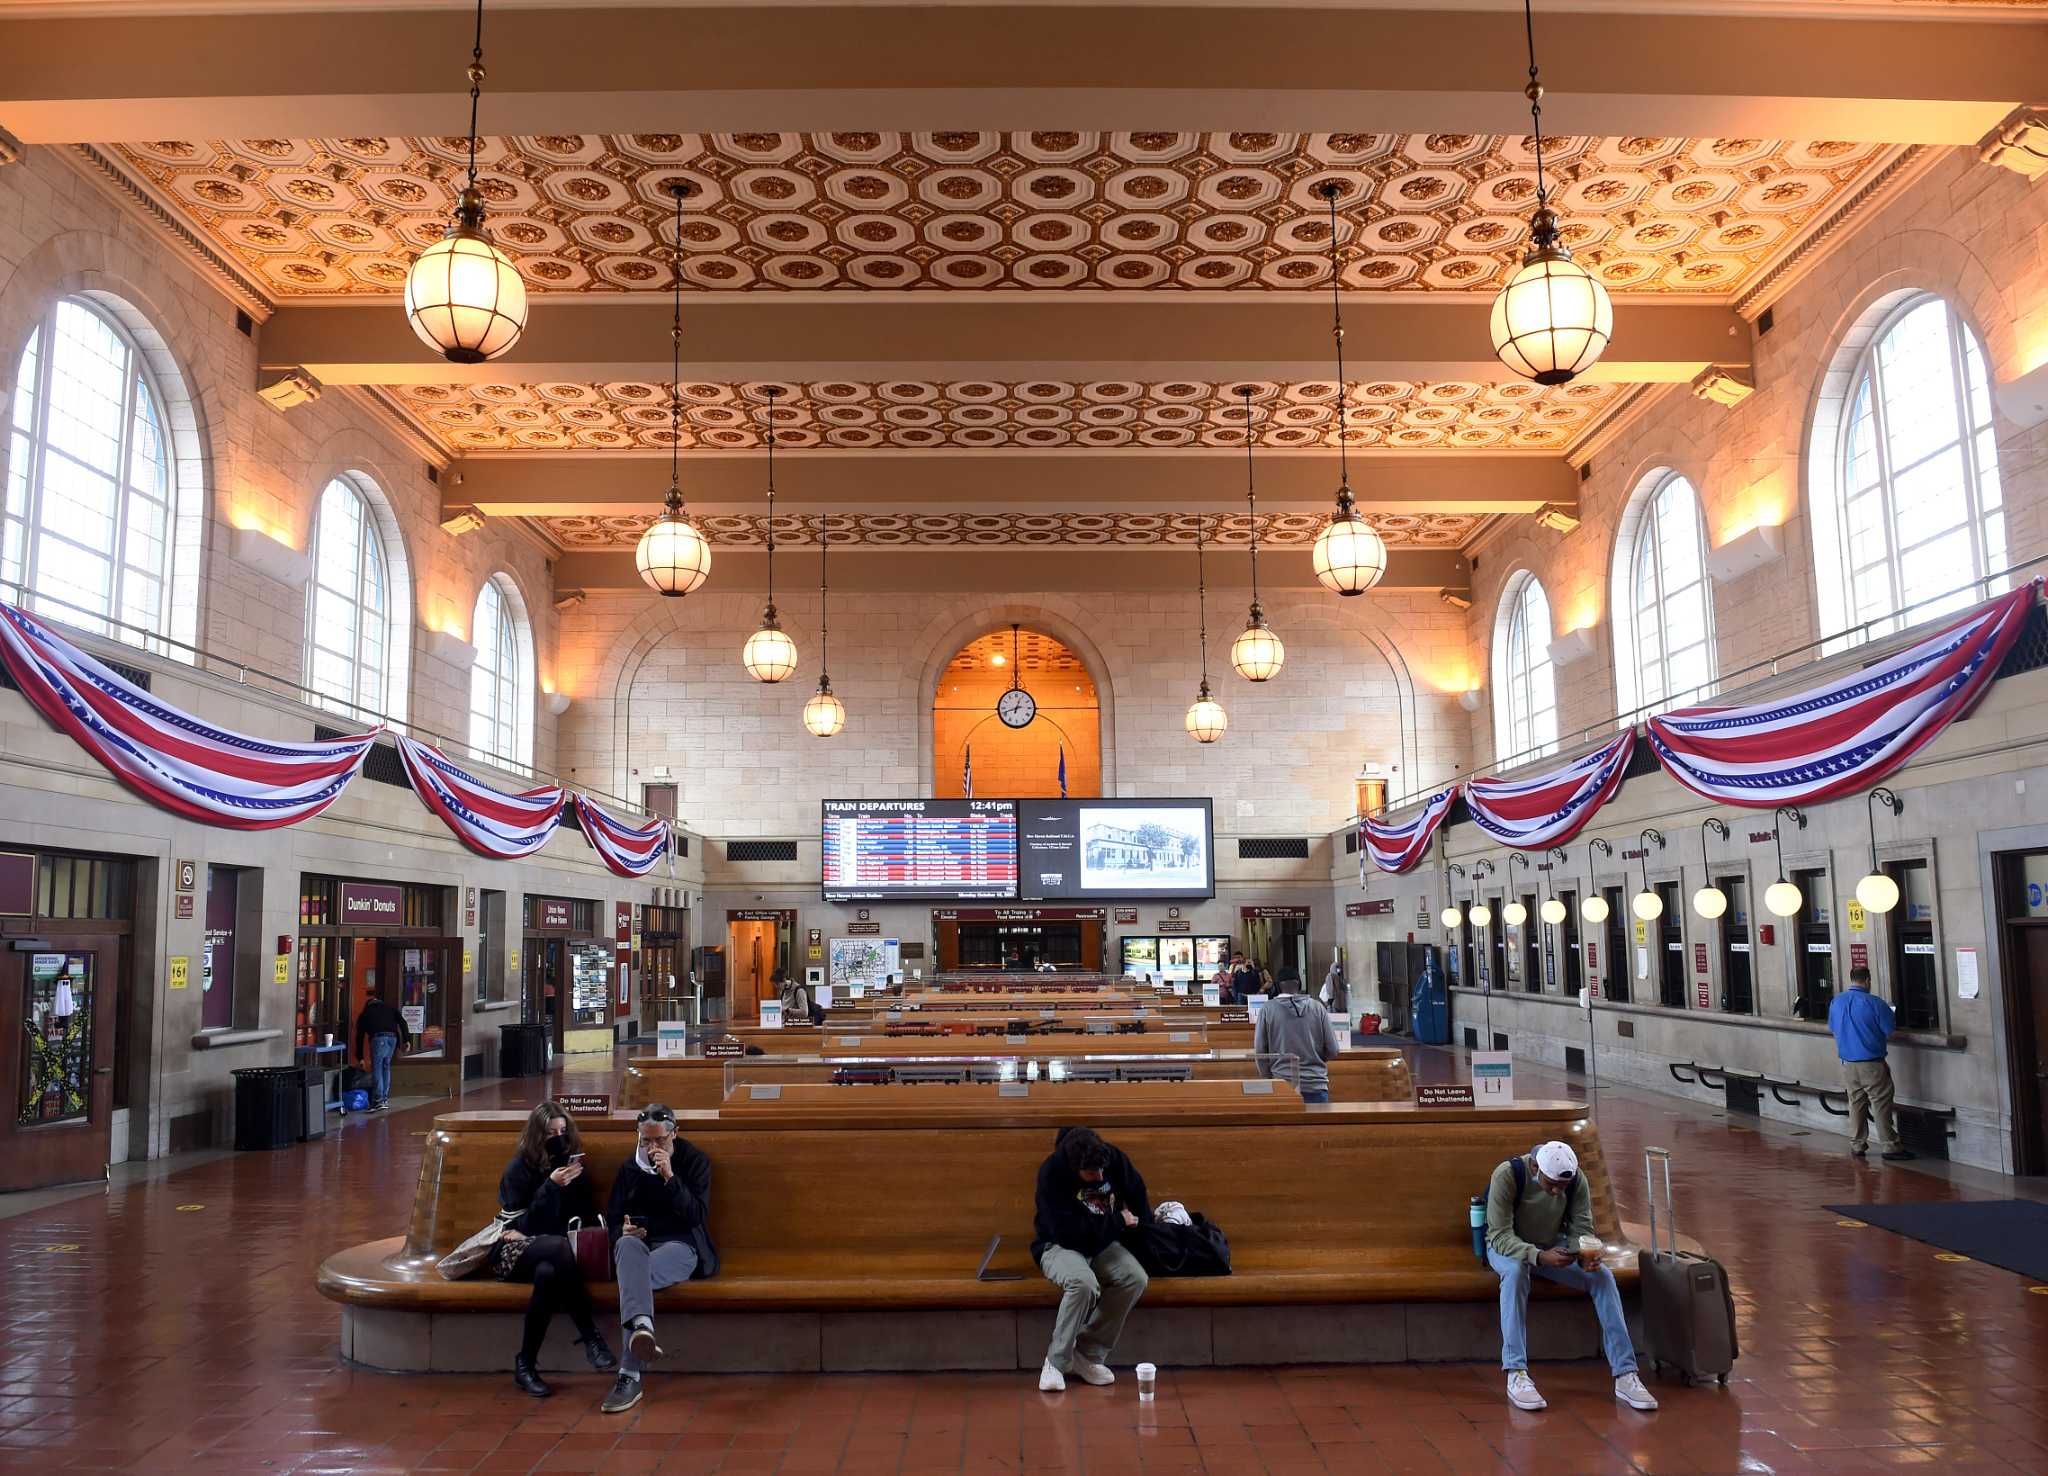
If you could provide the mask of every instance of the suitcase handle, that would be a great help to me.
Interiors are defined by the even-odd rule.
[[[1648,1146],[1644,1151],[1649,1222],[1650,1251],[1653,1258],[1663,1253],[1659,1244],[1655,1169],[1660,1160],[1662,1164],[1666,1212],[1665,1223],[1670,1239],[1670,1253],[1674,1258],[1677,1253],[1675,1221],[1675,1205],[1672,1194],[1670,1166],[1671,1154],[1667,1148]]]

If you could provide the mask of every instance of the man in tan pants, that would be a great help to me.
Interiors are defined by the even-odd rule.
[[[1876,1116],[1882,1157],[1888,1161],[1910,1160],[1916,1156],[1899,1141],[1894,1114],[1894,1086],[1887,1059],[1888,1039],[1896,1026],[1893,1008],[1871,994],[1871,975],[1867,967],[1857,966],[1850,971],[1850,988],[1831,1001],[1828,1020],[1842,1063],[1849,1104],[1853,1155],[1860,1158],[1867,1153],[1870,1116]]]

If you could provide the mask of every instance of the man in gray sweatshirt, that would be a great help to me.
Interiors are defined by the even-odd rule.
[[[1330,1017],[1323,1005],[1302,993],[1301,980],[1288,968],[1278,977],[1276,995],[1261,1008],[1253,1042],[1261,1076],[1274,1076],[1276,1056],[1291,1055],[1299,1061],[1298,1087],[1306,1103],[1329,1103],[1327,1061],[1340,1052]]]

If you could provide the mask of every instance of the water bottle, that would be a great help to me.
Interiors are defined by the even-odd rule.
[[[1483,1261],[1486,1257],[1486,1225],[1487,1203],[1485,1195],[1475,1195],[1470,1197],[1469,1208],[1472,1243],[1475,1257]]]

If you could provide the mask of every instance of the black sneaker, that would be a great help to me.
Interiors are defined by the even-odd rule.
[[[607,1414],[621,1413],[631,1409],[640,1402],[643,1396],[642,1380],[622,1371],[616,1380],[610,1392],[602,1402],[600,1411]]]
[[[1884,1152],[1881,1156],[1884,1161],[1895,1162],[1913,1160],[1918,1156],[1911,1150],[1902,1147],[1897,1149]]]
[[[633,1357],[643,1368],[663,1356],[663,1351],[656,1340],[651,1323],[639,1321],[629,1332],[627,1346]]]
[[[551,1397],[552,1389],[537,1373],[533,1361],[522,1354],[515,1359],[514,1376],[515,1385],[524,1392],[536,1398]]]
[[[578,1340],[583,1344],[587,1360],[594,1370],[601,1373],[617,1371],[617,1361],[606,1340],[600,1332],[593,1331],[588,1337]]]

